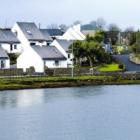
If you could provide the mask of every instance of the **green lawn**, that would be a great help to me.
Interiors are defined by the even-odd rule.
[[[119,69],[119,64],[104,64],[106,65],[99,66],[98,70],[101,72],[110,72],[117,71],[121,71],[123,69]]]

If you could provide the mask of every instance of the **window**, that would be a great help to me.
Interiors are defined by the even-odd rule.
[[[30,43],[31,46],[35,46],[37,44],[33,42]]]
[[[59,61],[57,59],[55,62],[55,66],[59,66]]]
[[[11,43],[10,45],[10,51],[14,50],[13,49],[13,47]]]
[[[49,44],[51,43],[47,42],[47,46],[51,45]]]
[[[1,60],[1,68],[5,68],[5,65],[4,60]]]
[[[17,49],[17,45],[14,45],[14,49]]]
[[[68,58],[70,58],[70,54],[68,54]]]

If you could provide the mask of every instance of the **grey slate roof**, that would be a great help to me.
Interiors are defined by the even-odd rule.
[[[38,28],[35,23],[31,22],[17,22],[18,25],[21,29],[26,37],[29,41],[46,41],[45,37],[43,35]]]
[[[18,39],[17,38],[14,33],[11,33],[13,32],[9,29],[1,29],[0,32],[0,43],[10,43],[11,44],[16,43],[20,43]]]
[[[45,28],[46,32],[49,32],[47,33],[51,36],[62,36],[64,33],[65,32],[60,29],[46,29]]]
[[[40,29],[41,32],[44,36],[47,41],[53,41],[53,40],[46,29]]]
[[[65,51],[68,51],[69,50],[69,46],[75,41],[69,40],[71,41],[65,40],[57,40],[57,41]]]
[[[57,48],[53,46],[48,46],[50,47],[46,46],[41,46],[43,47],[39,46],[31,46],[34,51],[36,51],[36,54],[37,52],[39,56],[44,60],[66,60],[66,59],[63,55]]]
[[[0,59],[9,59],[9,57],[4,49],[0,46]]]

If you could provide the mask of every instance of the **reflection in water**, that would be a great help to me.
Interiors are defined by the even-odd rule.
[[[4,91],[0,92],[0,107],[27,107],[32,105],[41,103],[51,101],[52,99],[59,98],[84,98],[90,96],[95,96],[105,93],[103,92],[102,91],[102,86],[96,86],[98,87],[94,87],[94,89],[90,88],[91,87],[77,88],[58,88],[57,90],[55,89],[48,89],[30,90],[26,90],[8,91]]]
[[[140,96],[139,92],[140,90],[140,86],[136,85],[131,86],[103,86],[68,88],[44,89],[32,90],[6,91],[0,92],[0,140],[126,140],[139,140],[140,134],[138,130],[140,130],[140,107]]]
[[[43,99],[44,94],[44,90],[34,90],[34,93],[31,92],[31,90],[20,90],[22,91],[5,91],[0,93],[0,107],[26,107],[36,104],[43,102],[44,98]],[[10,92],[10,94],[8,93]]]

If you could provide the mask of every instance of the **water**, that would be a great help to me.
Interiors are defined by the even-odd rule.
[[[4,91],[0,92],[0,140],[139,140],[140,136],[140,85],[133,85],[131,86],[99,86],[89,87],[67,88],[46,89],[30,90],[8,91]]]

